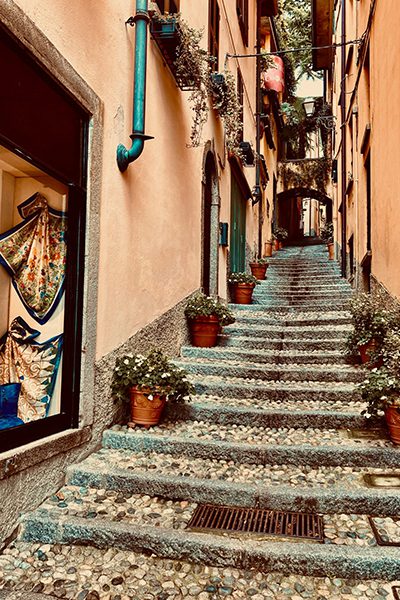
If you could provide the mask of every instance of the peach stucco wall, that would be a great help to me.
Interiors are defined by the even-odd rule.
[[[191,113],[187,92],[180,92],[149,35],[146,120],[146,133],[156,137],[146,143],[143,155],[122,174],[118,171],[115,158],[116,148],[119,143],[130,145],[129,136],[132,124],[132,93],[134,29],[125,25],[125,20],[134,12],[135,2],[82,0],[16,0],[18,4],[43,32],[100,98],[104,107],[103,163],[101,173],[100,253],[97,346],[98,357],[116,348],[139,329],[159,316],[200,286],[201,268],[201,221],[203,148],[186,148],[190,135]],[[225,154],[221,124],[211,110],[203,135],[203,141],[214,139],[217,157],[221,202],[220,220],[230,221],[230,169]],[[239,31],[234,4],[231,0],[221,0],[221,40],[220,69],[222,69],[226,52],[245,51]],[[241,59],[240,64],[245,82],[245,139],[254,139],[255,87],[255,67],[253,59]],[[201,28],[207,25],[208,1],[182,1],[182,14],[191,26]],[[219,249],[219,294],[226,297],[226,250]],[[257,238],[257,211],[248,203],[247,235],[250,240]],[[255,40],[255,2],[250,2],[250,40]],[[247,169],[250,187],[254,185],[254,169]],[[228,64],[236,74],[237,61],[231,58]],[[250,41],[248,52],[255,45]],[[206,34],[202,42],[206,48]]]

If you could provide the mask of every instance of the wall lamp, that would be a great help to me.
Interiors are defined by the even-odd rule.
[[[315,119],[317,126],[322,127],[326,129],[331,131],[335,129],[336,123],[336,117],[332,115],[316,115]],[[303,108],[307,118],[311,118],[315,116],[316,106],[316,102],[315,98],[309,98],[303,101]]]

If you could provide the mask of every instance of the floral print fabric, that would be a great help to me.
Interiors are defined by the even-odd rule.
[[[0,342],[0,384],[13,383],[21,383],[21,389],[18,402],[18,417],[24,422],[34,421],[47,415],[53,393],[62,352],[62,334],[42,343],[37,342],[36,338],[40,335],[39,331],[30,328],[21,317],[17,317],[11,324],[10,329]]]
[[[24,221],[0,236],[0,262],[13,279],[13,284],[21,300],[31,316],[42,325],[50,318],[57,306],[62,296],[65,272],[66,254],[66,228],[67,218],[65,213],[57,211],[49,207],[46,198],[37,192],[17,208]]]

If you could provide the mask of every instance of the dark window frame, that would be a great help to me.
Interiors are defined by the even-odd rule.
[[[209,5],[208,28],[209,33],[208,38],[208,47],[209,55],[215,59],[211,64],[211,70],[217,73],[219,65],[219,32],[220,12],[219,5],[217,0],[209,0]]]
[[[249,17],[249,4],[248,0],[236,0],[236,10],[238,18],[240,28],[244,44],[248,47],[248,43]]]
[[[180,1],[178,0],[155,0],[155,2],[159,8],[160,12],[164,14],[167,13],[171,14],[175,14],[179,12],[180,6]]]
[[[39,81],[51,86],[59,95],[61,105],[64,101],[70,104],[76,119],[75,126],[80,130],[79,143],[79,158],[74,171],[63,172],[59,162],[55,164],[51,150],[46,154],[28,152],[20,138],[16,142],[9,134],[5,135],[0,126],[0,144],[59,181],[68,187],[68,242],[65,282],[65,299],[62,370],[58,376],[62,376],[60,413],[18,427],[0,431],[0,453],[69,429],[78,427],[79,413],[83,304],[85,245],[87,155],[88,149],[88,131],[90,115],[36,59],[4,28],[0,27],[0,37],[3,43],[14,52],[17,60],[23,59],[29,69],[37,75]],[[38,132],[46,139],[52,139],[58,134],[50,119],[48,130]],[[61,149],[63,140],[58,140]],[[32,121],[32,129],[37,125]],[[21,77],[17,72],[15,77]]]

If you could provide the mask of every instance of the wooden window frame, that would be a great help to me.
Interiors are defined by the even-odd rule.
[[[165,13],[173,14],[178,13],[180,8],[180,0],[154,0],[162,14],[167,14]]]
[[[209,0],[209,16],[208,21],[209,25],[208,48],[210,57],[214,57],[215,59],[211,66],[211,70],[218,73],[219,61],[219,28],[220,14],[219,5],[217,0]]]
[[[244,44],[248,46],[249,13],[249,0],[236,0],[236,10],[238,18],[240,28]]]

